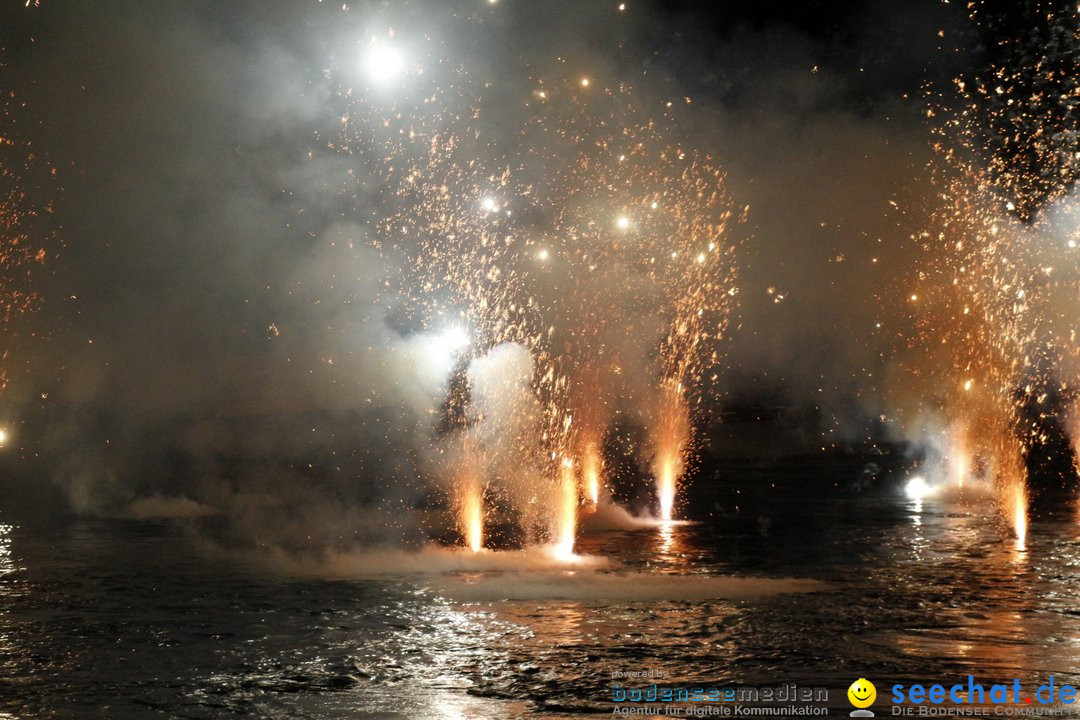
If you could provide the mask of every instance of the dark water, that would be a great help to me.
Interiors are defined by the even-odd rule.
[[[818,470],[818,482],[799,484],[796,469],[775,476],[697,488],[698,523],[669,529],[603,533],[582,538],[578,551],[617,558],[625,568],[643,572],[814,578],[828,583],[826,591],[730,601],[559,600],[465,603],[443,595],[423,576],[373,580],[325,580],[278,575],[249,560],[206,554],[181,523],[81,522],[50,531],[0,526],[0,709],[13,717],[505,718],[610,714],[610,671],[637,668],[664,669],[674,683],[722,685],[798,685],[844,688],[859,676],[876,680],[880,692],[894,682],[951,682],[972,673],[988,682],[1019,677],[1027,684],[1054,675],[1060,684],[1080,682],[1080,515],[1072,504],[1033,524],[1026,549],[1020,551],[983,502],[924,501],[920,506],[898,492],[898,480],[859,490],[846,470]]]

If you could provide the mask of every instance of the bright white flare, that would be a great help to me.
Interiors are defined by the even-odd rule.
[[[375,85],[382,86],[387,86],[403,74],[406,67],[404,55],[398,47],[386,41],[375,40],[366,50],[363,61],[364,70],[370,82]]]
[[[626,216],[619,216],[616,221],[617,228],[621,230],[625,230],[629,229],[630,225],[630,219]]]
[[[0,429],[0,446],[6,445],[8,438],[8,432],[4,429]]]
[[[905,487],[905,492],[910,499],[918,501],[923,499],[930,491],[930,487],[922,476],[915,476],[909,480]]]
[[[451,327],[443,331],[439,336],[439,342],[442,348],[451,353],[458,351],[469,345],[471,341],[467,332],[463,329],[459,327]]]
[[[485,196],[481,201],[481,205],[484,211],[489,212],[493,212],[497,210],[498,206],[497,202],[494,197],[489,196]]]
[[[440,376],[451,370],[457,360],[458,354],[471,343],[468,333],[460,327],[450,327],[437,334],[427,335],[423,342],[423,356],[426,360],[426,367],[430,368],[430,372],[436,373]]]

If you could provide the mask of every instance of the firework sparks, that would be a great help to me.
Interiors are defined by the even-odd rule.
[[[56,233],[47,225],[53,209],[51,198],[41,202],[41,195],[51,196],[56,186],[56,169],[40,155],[32,143],[22,138],[18,131],[20,127],[32,124],[27,107],[11,94],[0,98],[0,325],[7,325],[15,317],[36,307],[39,299],[27,283],[35,266],[45,262],[51,254],[50,248]],[[0,367],[0,391],[7,385],[6,369]]]
[[[936,408],[953,429],[947,472],[957,485],[976,474],[996,487],[1000,509],[1022,548],[1027,538],[1027,458],[1040,432],[1026,417],[1032,406],[1042,404],[1049,386],[1077,386],[1074,367],[1078,275],[1058,270],[1061,233],[1075,233],[1073,204],[1065,199],[1076,178],[1078,152],[1075,114],[1062,109],[1076,97],[1077,75],[1064,69],[1074,63],[1080,12],[1073,8],[1047,13],[1032,25],[1034,36],[1003,41],[996,52],[1000,61],[982,75],[955,80],[959,101],[954,107],[938,98],[927,115],[945,119],[937,129],[935,180],[943,206],[922,238],[926,258],[911,305],[919,315],[919,341],[923,354],[916,373],[927,386],[922,396],[938,399]],[[973,3],[972,18],[993,30],[995,18]],[[1042,57],[1029,63],[1030,52]]]
[[[553,93],[545,89],[521,120],[526,144],[495,142],[473,120],[484,118],[483,94],[462,73],[435,86],[421,106],[389,112],[382,104],[351,95],[341,147],[354,156],[374,158],[374,171],[388,190],[386,217],[380,222],[380,248],[404,257],[401,285],[423,316],[437,318],[452,309],[472,331],[471,353],[476,357],[507,343],[525,347],[532,359],[531,393],[539,410],[531,433],[493,433],[506,448],[496,451],[529,461],[496,478],[501,484],[523,484],[533,472],[545,477],[554,496],[548,524],[553,543],[565,553],[572,552],[578,500],[578,463],[582,495],[595,505],[601,494],[603,459],[600,451],[612,410],[621,361],[628,360],[645,369],[658,399],[651,422],[656,472],[662,479],[661,505],[673,514],[677,484],[692,450],[692,419],[704,369],[715,363],[734,296],[734,247],[725,234],[734,217],[721,173],[712,161],[668,139],[677,132],[673,118],[660,122],[640,112],[630,87],[611,90],[581,81],[592,93]],[[531,499],[515,493],[523,503],[540,505],[536,488]],[[454,109],[467,98],[471,108],[466,114]]]

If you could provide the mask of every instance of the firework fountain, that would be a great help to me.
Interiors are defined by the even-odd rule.
[[[936,127],[934,178],[940,208],[920,239],[925,258],[909,300],[918,321],[917,345],[922,352],[914,373],[932,415],[942,417],[949,429],[943,471],[955,486],[967,487],[969,479],[994,488],[1002,514],[1023,547],[1028,525],[1027,456],[1040,431],[1030,423],[1031,408],[1045,407],[1049,387],[1066,394],[1076,386],[1075,365],[1078,295],[1074,202],[1070,195],[1080,153],[1072,108],[1078,91],[1074,57],[1080,34],[1077,7],[1048,8],[1032,21],[1030,37],[1013,38],[1010,26],[972,4],[972,20],[983,29],[1003,36],[995,52],[999,59],[981,76],[955,79],[955,93],[934,95],[927,115],[942,120]]]
[[[712,160],[678,143],[679,109],[666,102],[655,117],[646,109],[651,103],[631,87],[570,78],[539,81],[512,114],[488,106],[483,86],[460,69],[442,76],[411,74],[405,62],[396,64],[395,83],[406,77],[420,101],[394,103],[377,94],[347,92],[342,135],[332,145],[357,159],[356,177],[373,177],[385,189],[376,245],[399,271],[386,284],[400,287],[419,331],[437,333],[448,322],[468,329],[467,379],[479,363],[491,377],[505,374],[497,358],[526,356],[511,390],[478,398],[466,389],[451,405],[462,419],[432,437],[433,448],[453,444],[449,488],[461,535],[474,551],[483,545],[483,524],[492,502],[510,509],[524,536],[545,539],[557,557],[571,557],[580,512],[595,509],[604,497],[604,443],[614,413],[640,417],[651,441],[641,456],[651,456],[661,517],[673,517],[678,481],[693,451],[694,402],[711,384],[705,373],[715,366],[735,291],[733,245],[728,230],[734,216],[721,173]],[[374,40],[369,52],[391,52],[393,37]]]

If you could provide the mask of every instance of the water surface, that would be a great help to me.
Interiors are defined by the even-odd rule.
[[[251,556],[208,553],[184,522],[79,521],[46,531],[10,524],[0,525],[0,710],[16,717],[506,718],[610,715],[611,671],[639,668],[663,669],[674,684],[824,686],[837,689],[835,708],[843,708],[841,690],[859,676],[876,680],[880,694],[894,682],[951,682],[973,674],[989,683],[1019,677],[1025,682],[1080,683],[1080,530],[1074,505],[1032,524],[1026,548],[1020,549],[983,500],[911,502],[888,477],[872,487],[853,486],[848,469],[819,470],[811,483],[794,468],[764,470],[742,482],[704,483],[692,492],[694,524],[584,535],[578,552],[614,559],[614,574],[635,579],[613,595],[592,572],[574,571],[582,584],[571,600],[535,591],[524,600],[499,600],[499,587],[515,588],[520,576],[499,571],[328,580],[273,571]],[[803,578],[821,581],[821,591],[710,599],[643,600],[645,589],[669,576]]]

